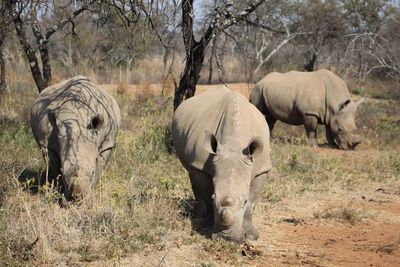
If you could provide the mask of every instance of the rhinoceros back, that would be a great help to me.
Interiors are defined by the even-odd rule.
[[[262,95],[265,106],[269,113],[277,119],[286,123],[297,125],[302,124],[304,114],[311,114],[316,116],[323,122],[325,121],[330,112],[335,112],[339,103],[343,103],[347,99],[349,99],[349,94],[345,84],[342,80],[330,71],[322,69],[314,72],[304,72],[292,71],[285,73],[271,73],[258,82],[254,90],[258,90]]]
[[[232,92],[225,87],[217,87],[200,94],[185,101],[179,106],[174,115],[172,127],[172,131],[175,148],[179,158],[186,169],[195,168],[209,173],[207,162],[210,153],[205,149],[204,139],[206,131],[214,134],[219,142],[224,138],[224,135],[229,135],[234,123],[239,128],[236,134],[240,137],[240,146],[246,147],[253,137],[258,136],[262,138],[265,151],[264,155],[260,156],[257,160],[260,164],[256,164],[260,172],[264,172],[264,169],[270,170],[269,153],[269,131],[262,114],[241,95],[237,93]],[[237,112],[237,116],[230,118],[234,112]],[[256,169],[255,173],[259,172]]]

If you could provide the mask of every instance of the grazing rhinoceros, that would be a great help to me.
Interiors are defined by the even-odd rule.
[[[31,112],[31,126],[36,140],[43,152],[44,157],[48,165],[48,178],[50,182],[56,179],[57,184],[67,200],[74,200],[85,196],[92,191],[98,180],[99,176],[115,146],[115,141],[120,122],[120,111],[118,105],[111,95],[99,88],[85,76],[76,76],[70,79],[49,87],[42,91],[33,105]]]
[[[227,239],[242,242],[245,236],[249,239],[258,239],[258,233],[252,223],[252,214],[258,198],[271,168],[269,140],[269,131],[262,114],[241,95],[223,87],[208,90],[183,102],[175,112],[172,123],[172,136],[177,155],[184,167],[188,171],[194,195],[198,203],[198,207],[207,227],[218,232]]]
[[[277,120],[294,125],[304,125],[307,133],[308,141],[311,146],[317,146],[316,137],[317,125],[322,124],[326,125],[326,137],[329,145],[335,147],[342,149],[354,149],[357,145],[361,143],[361,139],[356,133],[355,114],[359,105],[362,101],[353,102],[344,81],[328,70],[320,70],[313,72],[303,72],[291,71],[287,73],[278,73],[274,72],[267,75],[255,85],[250,96],[250,102],[254,104],[265,116],[271,132]]]

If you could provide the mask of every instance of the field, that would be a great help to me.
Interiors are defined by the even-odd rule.
[[[57,193],[51,188],[36,188],[35,181],[45,169],[41,154],[33,138],[29,124],[29,109],[37,94],[34,89],[13,91],[4,101],[0,116],[0,266],[292,266],[400,266],[400,101],[367,98],[358,113],[357,122],[364,141],[355,151],[343,151],[326,148],[322,126],[319,135],[320,148],[306,147],[304,128],[277,123],[271,143],[273,168],[255,212],[255,224],[260,232],[260,240],[239,245],[205,234],[199,226],[199,220],[192,215],[192,194],[187,174],[173,153],[169,132],[169,124],[172,114],[171,87],[165,87],[165,96],[160,95],[161,85],[143,84],[136,86],[121,85],[103,85],[115,95],[123,113],[122,128],[118,136],[118,144],[103,174],[94,196],[78,205],[62,209],[57,203]],[[244,84],[231,84],[231,88],[247,95],[251,86]],[[207,89],[207,86],[200,86],[199,91]]]

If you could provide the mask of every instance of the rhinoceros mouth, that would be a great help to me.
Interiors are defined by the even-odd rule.
[[[350,151],[351,150],[355,150],[356,148],[360,143],[356,143],[354,144],[348,145]]]
[[[348,145],[348,149],[351,150],[355,150],[356,146],[357,145]]]
[[[228,229],[221,231],[218,233],[220,237],[222,237],[225,239],[239,243],[242,243],[244,240],[244,235],[242,232],[238,233],[235,229],[231,228],[229,229]]]
[[[350,143],[352,144],[348,143],[343,143],[339,145],[338,148],[342,150],[355,150],[356,148],[360,143]]]

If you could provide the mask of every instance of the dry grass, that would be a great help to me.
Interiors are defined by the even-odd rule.
[[[116,90],[117,94],[121,95],[125,95],[126,96],[130,95],[129,89],[127,84],[124,82],[120,82],[118,85]]]
[[[57,205],[55,192],[40,190],[36,194],[27,189],[44,169],[43,161],[32,136],[28,121],[29,108],[37,94],[32,85],[23,90],[19,89],[23,85],[18,85],[5,100],[0,123],[0,266],[83,265],[104,261],[106,266],[120,263],[126,256],[152,254],[161,255],[153,265],[159,264],[165,254],[173,248],[181,249],[193,258],[185,263],[198,266],[247,265],[249,259],[243,258],[241,246],[219,239],[209,239],[195,231],[196,220],[190,217],[191,188],[186,173],[174,155],[169,153],[170,147],[169,122],[172,115],[172,99],[154,94],[151,83],[143,82],[138,85],[140,95],[126,94],[128,85],[122,83],[112,88],[123,115],[123,125],[118,137],[118,144],[97,188],[94,196],[81,204],[65,209]],[[336,190],[352,191],[366,188],[372,183],[388,184],[399,183],[400,169],[400,153],[396,147],[400,142],[398,125],[399,115],[398,102],[372,101],[362,109],[358,120],[366,141],[357,151],[349,152],[322,148],[314,149],[305,146],[304,127],[292,127],[278,123],[274,133],[275,137],[272,142],[272,157],[274,169],[262,195],[260,208],[262,215],[284,201],[296,200],[298,195],[328,192]],[[359,223],[364,217],[364,212],[352,207],[337,207],[315,213],[315,217],[340,222]],[[320,143],[324,142],[324,135],[320,134]]]
[[[350,207],[342,207],[340,208],[329,208],[322,211],[318,211],[314,213],[314,218],[319,219],[330,220],[342,222],[347,222],[353,225],[360,222],[366,217],[361,210]]]
[[[356,79],[350,79],[346,81],[349,89],[353,94],[362,95],[377,99],[391,99],[400,100],[400,83],[398,79],[394,78],[381,79],[379,80],[373,78],[369,78],[364,86],[357,84]]]
[[[190,196],[189,187],[183,170],[178,161],[166,151],[165,143],[169,142],[165,135],[171,110],[162,112],[150,102],[141,103],[141,108],[129,107],[123,119],[135,121],[131,130],[121,130],[118,136],[118,144],[93,198],[87,200],[82,204],[65,209],[58,205],[53,191],[40,192],[33,194],[27,189],[44,169],[41,157],[26,121],[26,113],[22,103],[13,103],[12,111],[20,113],[12,118],[2,119],[0,126],[1,132],[0,141],[2,148],[0,155],[1,176],[0,183],[1,200],[0,205],[0,248],[1,254],[0,265],[17,265],[26,263],[30,265],[55,264],[67,264],[104,259],[117,259],[149,246],[159,247],[170,234],[178,229],[191,229],[189,219],[181,214],[181,203]],[[126,102],[121,104],[135,103],[134,99],[127,100],[125,95]],[[130,109],[139,113],[133,114]],[[27,102],[33,102],[31,97]]]

